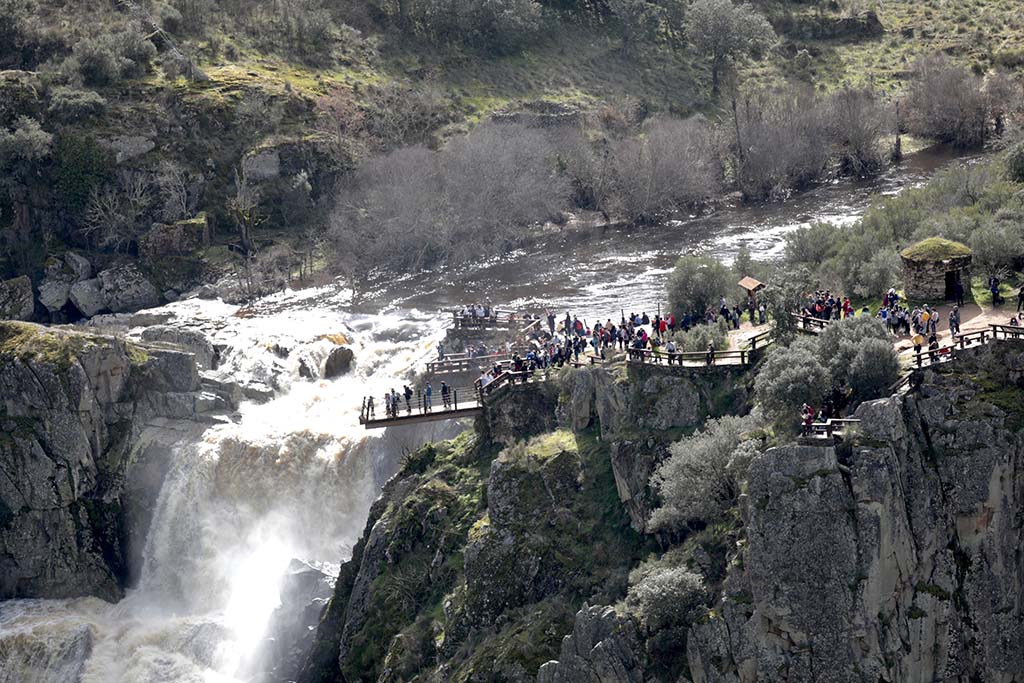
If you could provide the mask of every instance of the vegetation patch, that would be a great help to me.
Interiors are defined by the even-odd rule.
[[[931,237],[918,242],[900,252],[902,257],[915,261],[941,261],[971,255],[972,251],[969,247],[961,243],[939,237]]]

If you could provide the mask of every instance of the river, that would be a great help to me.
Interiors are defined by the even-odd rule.
[[[90,598],[71,600],[19,600],[0,603],[0,683],[159,681],[262,681],[267,624],[279,602],[279,586],[292,558],[300,558],[332,572],[349,555],[381,486],[398,469],[403,453],[427,441],[453,436],[462,427],[452,423],[406,426],[368,435],[356,424],[361,396],[398,386],[420,367],[448,326],[442,308],[481,300],[538,311],[549,307],[583,316],[616,317],[620,308],[654,310],[662,296],[665,277],[680,254],[699,251],[729,259],[745,244],[757,259],[775,259],[782,251],[784,234],[814,220],[854,222],[874,198],[918,184],[957,157],[945,152],[927,151],[912,155],[881,177],[869,181],[837,180],[779,204],[723,207],[713,214],[644,230],[608,229],[551,234],[529,250],[453,269],[384,281],[355,305],[341,285],[281,293],[262,300],[241,317],[236,306],[192,299],[163,307],[172,324],[199,330],[224,348],[221,372],[237,380],[266,382],[277,390],[266,403],[244,403],[230,423],[209,426],[198,438],[179,447],[154,509],[139,584],[117,605]],[[332,381],[302,378],[301,366],[319,367],[333,344],[323,336],[340,334],[349,339],[357,360],[353,373]]]

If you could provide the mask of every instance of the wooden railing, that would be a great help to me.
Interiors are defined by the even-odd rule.
[[[461,373],[475,370],[479,371],[480,367],[491,367],[496,364],[506,365],[512,362],[508,354],[504,353],[481,356],[475,356],[465,353],[448,355],[442,360],[428,362],[426,370],[428,374],[444,374]]]
[[[955,351],[975,346],[982,345],[995,338],[991,330],[982,330],[959,335],[953,343],[936,349],[926,349],[912,354],[911,359],[913,367],[922,368],[951,360],[955,357]]]
[[[842,433],[847,427],[859,424],[861,420],[854,418],[832,418],[821,422],[815,422],[809,425],[803,426],[803,436],[807,437],[830,438],[837,434]]]
[[[449,310],[453,317],[454,329],[482,329],[515,330],[517,325],[524,321],[514,311],[497,309],[491,309],[488,316],[479,316],[472,314],[467,314],[460,310]],[[527,329],[539,324],[540,320],[531,320]]]
[[[747,350],[752,351],[756,351],[760,348],[764,348],[774,342],[775,334],[774,329],[769,329],[746,340]]]
[[[511,370],[506,370],[493,379],[485,385],[481,379],[477,379],[473,386],[480,398],[481,403],[485,403],[488,398],[493,396],[502,388],[518,382],[525,383],[533,378],[538,371],[530,370],[515,371]]]
[[[670,353],[661,349],[657,350],[628,348],[628,361],[641,364],[648,363],[652,364],[683,365],[689,363],[692,367],[694,363],[710,366],[721,365],[744,366],[749,363],[750,351],[746,350],[733,350],[709,352],[680,352]]]
[[[440,389],[432,389],[432,394],[429,398],[422,389],[416,391],[408,399],[403,395],[399,395],[397,405],[394,414],[388,416],[386,398],[380,396],[380,403],[372,396],[363,398],[359,421],[361,425],[376,420],[396,419],[406,416],[451,412],[481,406],[480,395],[476,387],[465,387],[457,388],[451,387],[447,399],[443,396]]]
[[[824,319],[803,315],[799,313],[791,313],[790,316],[797,322],[798,328],[804,331],[816,333],[821,331],[833,321],[830,319]]]
[[[1016,326],[996,324],[990,324],[990,331],[993,339],[1013,339],[1017,340],[1024,339],[1024,327],[1020,326]]]

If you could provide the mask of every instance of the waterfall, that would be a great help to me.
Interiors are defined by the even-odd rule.
[[[336,574],[338,562],[348,557],[382,484],[396,471],[405,452],[429,441],[453,436],[460,428],[450,423],[415,425],[368,435],[356,422],[362,394],[401,386],[443,329],[444,321],[405,312],[400,316],[346,316],[292,303],[253,318],[232,316],[234,309],[215,302],[186,302],[166,309],[178,311],[178,324],[197,327],[222,347],[222,375],[235,379],[259,381],[278,388],[277,396],[265,404],[243,403],[234,422],[209,426],[198,440],[177,445],[154,508],[139,583],[116,605],[97,600],[19,600],[0,603],[0,683],[75,681],[94,683],[161,681],[262,681],[260,654],[268,621],[280,602],[279,587],[293,557],[309,561]],[[339,335],[353,341],[357,366],[352,374],[330,382],[315,378]]]

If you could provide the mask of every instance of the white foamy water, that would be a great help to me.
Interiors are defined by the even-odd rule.
[[[344,298],[342,291],[331,288],[273,296],[239,317],[239,307],[196,299],[164,307],[175,316],[168,324],[198,329],[223,348],[221,373],[238,379],[259,381],[279,387],[277,397],[263,404],[244,403],[231,423],[210,426],[198,441],[179,446],[155,506],[139,584],[116,606],[94,599],[49,601],[29,600],[0,603],[0,683],[79,681],[84,683],[260,680],[259,656],[270,617],[280,603],[279,583],[293,557],[334,565],[348,557],[383,482],[396,470],[403,454],[425,442],[453,436],[459,428],[451,423],[435,423],[367,433],[356,422],[363,394],[402,386],[443,334],[443,318],[411,311],[390,315],[346,315],[333,299]],[[301,361],[319,369],[337,340],[347,340],[357,356],[353,372],[332,381],[300,377]]]

